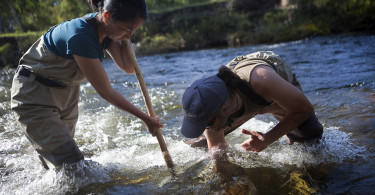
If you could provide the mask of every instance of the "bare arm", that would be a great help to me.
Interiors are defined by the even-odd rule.
[[[242,145],[246,150],[259,152],[278,139],[282,136],[296,128],[311,116],[313,112],[313,107],[309,101],[301,91],[280,77],[272,68],[264,66],[259,66],[252,71],[251,76],[251,84],[255,92],[270,102],[272,101],[280,106],[285,112],[285,114],[278,124],[268,132],[264,134],[252,131],[247,132],[252,134],[251,139],[243,143]]]
[[[109,102],[115,106],[125,111],[130,113],[139,118],[145,122],[150,133],[154,136],[156,135],[156,129],[164,126],[158,121],[158,119],[150,117],[132,104],[124,97],[120,93],[113,89],[110,83],[106,73],[99,59],[92,59],[79,56],[73,55],[80,69],[101,97]]]
[[[225,140],[224,129],[222,129],[219,131],[213,131],[206,129],[204,133],[205,137],[206,135],[209,151],[209,152],[211,156],[215,162],[215,166],[214,170],[220,174],[226,179],[231,179],[235,171],[236,167],[235,165],[228,160],[228,157],[226,153],[226,149],[228,146]]]
[[[227,144],[225,140],[224,130],[222,129],[219,131],[213,131],[206,129],[204,133],[204,134],[207,139],[208,148],[209,150],[218,149],[223,149],[227,148]]]
[[[248,116],[244,116],[237,120],[229,127],[230,126],[227,126],[223,128],[225,136],[232,132],[249,120],[255,116],[249,115]],[[206,134],[202,134],[201,136],[197,138],[193,138],[185,140],[184,142],[192,147],[207,147],[208,143],[207,144]],[[213,139],[212,137],[211,139]],[[213,145],[212,143],[211,145]]]
[[[126,45],[124,42],[124,41],[128,41],[130,40],[126,40],[117,42],[112,41],[110,44],[107,49],[107,51],[110,55],[111,57],[114,61],[117,66],[122,70],[127,73],[132,74],[135,72],[130,60],[130,56],[129,56],[127,51],[126,50]]]

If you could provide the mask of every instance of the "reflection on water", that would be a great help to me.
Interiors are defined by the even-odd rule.
[[[156,113],[165,125],[162,131],[171,156],[175,164],[174,175],[166,166],[156,138],[148,134],[140,120],[111,106],[98,95],[89,83],[81,85],[80,116],[77,126],[75,139],[87,160],[73,167],[65,167],[60,170],[44,170],[35,152],[16,124],[9,102],[11,80],[15,70],[2,70],[0,74],[0,171],[1,178],[0,194],[206,194],[226,192],[236,194],[243,192],[263,194],[331,194],[350,193],[372,194],[375,186],[375,131],[375,43],[375,36],[326,36],[301,41],[270,45],[260,45],[237,48],[215,49],[157,55],[138,58]],[[227,136],[227,140],[230,146],[228,150],[229,159],[235,166],[235,173],[231,181],[225,180],[215,172],[215,166],[204,148],[192,148],[183,142],[184,138],[179,132],[183,114],[181,106],[181,100],[184,90],[196,79],[214,74],[219,66],[226,63],[236,56],[246,54],[257,50],[273,50],[281,55],[291,66],[301,83],[306,95],[313,104],[318,117],[325,127],[323,139],[318,142],[287,144],[284,137],[260,153],[246,152],[238,145],[249,138],[238,130]],[[104,65],[114,88],[124,95],[129,101],[146,111],[142,96],[135,75],[126,75],[117,70],[109,60]],[[250,120],[239,128],[266,132],[277,123],[271,116],[263,115]]]

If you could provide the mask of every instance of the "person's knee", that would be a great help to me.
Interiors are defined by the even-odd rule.
[[[318,119],[314,113],[312,116],[301,125],[298,128],[305,136],[310,137],[317,137],[321,138],[321,137],[323,133],[323,128],[322,124],[318,121]]]
[[[74,140],[72,140],[56,148],[49,152],[39,150],[38,153],[40,154],[46,159],[56,166],[60,166],[64,164],[70,164],[78,162],[84,159],[84,157],[82,153],[79,149]]]
[[[312,115],[312,116],[303,123],[295,130],[294,130],[287,134],[285,135],[289,138],[290,142],[301,142],[316,139],[321,139],[323,134],[323,129],[324,129],[322,125],[318,120],[315,114]]]

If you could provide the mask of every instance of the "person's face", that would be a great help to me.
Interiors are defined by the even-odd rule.
[[[206,127],[206,129],[214,131],[219,131],[228,126],[229,127],[231,127],[233,122],[234,122],[232,118],[234,113],[237,112],[238,108],[238,101],[237,96],[232,96],[231,98],[227,100],[221,108],[209,118],[208,123]],[[237,103],[235,105],[233,102],[235,99]]]
[[[141,18],[138,18],[132,21],[126,22],[124,22],[111,20],[106,26],[106,33],[108,37],[114,41],[120,41],[129,40],[136,30],[138,30],[143,23],[145,21]]]
[[[221,109],[220,111],[209,118],[208,123],[206,129],[214,131],[219,131],[225,127],[227,126],[228,116],[226,116],[224,112]]]

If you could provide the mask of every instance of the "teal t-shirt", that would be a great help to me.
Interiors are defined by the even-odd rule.
[[[104,49],[100,43],[96,34],[97,29],[94,29],[92,25],[87,22],[86,18],[94,17],[99,13],[93,13],[85,15],[83,18],[78,18],[68,21],[62,23],[50,29],[43,37],[45,46],[51,51],[57,55],[64,58],[69,59],[73,59],[72,54],[88,58],[99,58],[101,61],[104,57]]]

